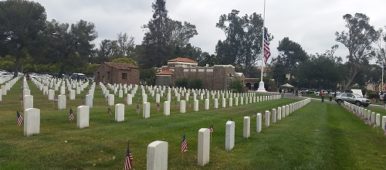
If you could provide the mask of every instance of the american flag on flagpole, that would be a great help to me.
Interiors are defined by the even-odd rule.
[[[129,143],[127,148],[125,160],[124,167],[125,170],[129,170],[133,169],[133,157],[129,148]]]
[[[23,117],[19,112],[18,110],[16,113],[17,117],[16,121],[18,126],[21,126],[23,123]]]
[[[270,43],[269,40],[269,36],[268,31],[266,27],[264,27],[264,63],[266,64],[268,60],[271,55],[270,49],[269,47]]]
[[[75,118],[72,108],[70,108],[68,117],[70,121],[73,121]]]
[[[181,148],[180,146],[181,150],[181,153],[187,152],[188,150],[188,146],[185,134],[184,133],[181,143]]]

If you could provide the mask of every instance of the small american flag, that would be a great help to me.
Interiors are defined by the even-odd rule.
[[[68,117],[70,121],[73,121],[75,118],[72,108],[70,108]]]
[[[212,133],[214,132],[213,124],[209,127],[210,133]]]
[[[16,121],[18,126],[21,126],[23,123],[23,117],[19,112],[18,110],[16,113],[17,117]]]
[[[181,147],[181,153],[187,152],[188,150],[188,145],[185,134],[184,134],[182,138],[181,144],[180,149]]]
[[[270,49],[269,44],[270,46],[269,37],[268,31],[266,27],[264,27],[264,50],[263,48],[264,54],[264,60],[265,64],[266,64],[268,60],[271,55]]]
[[[125,170],[129,170],[133,169],[133,157],[129,148],[129,144],[128,143],[126,154],[125,160],[124,167]]]

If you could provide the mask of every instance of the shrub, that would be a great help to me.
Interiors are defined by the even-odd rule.
[[[188,87],[189,81],[187,78],[180,78],[182,79],[177,79],[175,82],[175,86],[178,87],[183,87],[187,88]]]
[[[229,88],[231,91],[232,89],[232,92],[240,93],[243,92],[243,83],[239,80],[234,80],[230,83]]]
[[[188,82],[188,87],[192,89],[202,89],[203,85],[202,80],[198,79],[193,79]]]

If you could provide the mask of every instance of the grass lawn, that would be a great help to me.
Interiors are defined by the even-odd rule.
[[[94,107],[90,112],[90,127],[85,129],[76,129],[76,122],[69,122],[65,110],[58,111],[53,103],[48,100],[33,84],[29,83],[35,106],[41,110],[41,134],[30,137],[23,137],[23,128],[16,126],[16,117],[15,110],[20,108],[19,97],[21,90],[19,81],[11,90],[7,96],[3,96],[3,101],[0,105],[0,169],[122,169],[127,141],[130,140],[131,151],[134,157],[134,169],[146,169],[146,150],[149,143],[156,140],[163,140],[169,142],[169,169],[384,169],[386,165],[386,140],[381,130],[368,127],[359,119],[334,103],[313,102],[284,119],[268,128],[263,128],[262,134],[255,133],[255,113],[296,101],[289,99],[284,99],[230,108],[207,111],[192,112],[190,107],[185,114],[177,113],[177,109],[172,110],[171,116],[165,117],[152,106],[151,119],[143,120],[141,114],[136,114],[135,105],[126,107],[125,122],[117,123],[113,121],[113,117],[106,114],[106,103],[98,86],[95,92]],[[214,124],[214,131],[211,141],[210,163],[204,167],[197,166],[197,139],[198,129],[208,127]],[[236,121],[236,133],[235,148],[229,152],[225,151],[225,122],[230,119]],[[242,139],[242,122],[245,115],[251,115],[251,139]],[[189,151],[181,155],[179,146],[183,133],[187,136]],[[69,102],[68,105],[74,109],[83,102],[84,93],[77,96],[77,100]],[[123,102],[123,99],[116,98],[116,103]],[[200,109],[204,108],[201,103]]]

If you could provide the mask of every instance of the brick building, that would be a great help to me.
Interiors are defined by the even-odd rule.
[[[133,84],[139,84],[139,71],[137,66],[130,64],[125,63],[121,63],[105,62],[98,67],[94,74],[94,78],[96,83],[100,82],[114,84],[112,83]]]
[[[167,65],[162,67],[158,69],[156,76],[156,84],[161,85],[174,86],[176,81],[177,80],[185,78],[190,80],[197,79],[202,80],[203,88],[207,89],[218,90],[228,89],[229,83],[236,79],[244,80],[244,77],[242,73],[235,72],[235,67],[231,65],[215,65],[211,67],[207,67],[198,66],[197,62],[191,59],[179,57],[168,61]]]

